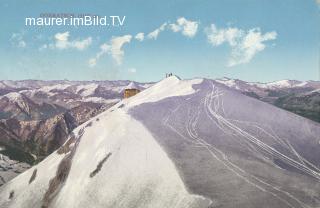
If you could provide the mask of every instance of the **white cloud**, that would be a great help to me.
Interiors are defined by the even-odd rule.
[[[90,67],[94,67],[97,63],[98,59],[100,59],[101,56],[107,53],[110,48],[110,45],[109,45],[105,43],[100,46],[100,51],[98,52],[94,58],[89,59],[88,63]]]
[[[123,35],[125,36],[114,37],[113,36],[109,43],[105,43],[100,46],[100,50],[96,55],[94,58],[89,59],[89,61],[88,63],[90,67],[94,67],[101,56],[107,53],[111,55],[111,56],[115,61],[118,65],[121,65],[123,60],[124,52],[122,48],[124,44],[129,43],[131,42],[132,36],[130,35]]]
[[[144,40],[144,33],[138,33],[137,35],[136,33],[135,39],[136,39],[141,42],[142,41]]]
[[[262,34],[260,28],[256,28],[245,31],[237,28],[231,27],[219,29],[212,23],[211,27],[207,28],[206,29],[207,38],[210,44],[214,46],[218,46],[224,43],[228,43],[231,48],[231,55],[228,62],[228,66],[230,67],[250,62],[257,53],[264,50],[266,46],[264,42],[271,40],[275,40],[278,34],[274,31]]]
[[[89,37],[85,39],[78,39],[70,41],[69,38],[70,34],[67,30],[67,32],[55,34],[54,39],[55,42],[54,43],[46,44],[42,45],[39,49],[40,50],[47,49],[45,48],[56,49],[54,48],[63,50],[64,49],[68,49],[73,48],[79,50],[83,50],[90,46],[92,42],[92,37]]]
[[[65,32],[63,33],[59,33],[55,34],[54,39],[55,37],[55,44],[56,48],[61,49],[65,49],[69,47],[70,46],[68,41],[69,37],[69,32]]]
[[[155,30],[151,32],[147,35],[147,38],[156,40],[160,32],[164,31],[167,25],[167,23],[163,23],[160,27]]]
[[[116,61],[117,64],[122,64],[122,60],[124,55],[124,51],[122,50],[122,46],[125,44],[130,42],[132,37],[131,35],[124,35],[126,36],[116,37],[112,38],[110,42],[111,44],[111,45],[107,50],[110,55],[111,53],[112,58]]]
[[[241,30],[237,28],[232,28],[220,29],[218,30],[214,24],[212,24],[210,28],[206,28],[207,37],[209,42],[210,43],[214,46],[217,46],[222,44],[225,42],[229,43],[229,45],[234,46],[239,42],[242,37],[244,32]]]
[[[129,68],[128,71],[130,73],[136,73],[137,69],[136,71],[136,68]]]
[[[264,50],[266,46],[264,42],[267,41],[271,40],[275,40],[277,36],[277,33],[273,31],[262,34],[259,28],[255,28],[250,30],[240,43],[233,48],[231,56],[229,60],[228,66],[232,67],[236,65],[250,62],[255,55],[259,52]]]
[[[26,43],[23,38],[23,33],[13,33],[10,38],[10,41],[13,46],[20,48],[25,48],[27,44]]]
[[[315,0],[315,1],[319,6],[320,4],[320,0]]]
[[[54,36],[57,41],[68,41],[69,35],[70,35],[68,31],[67,32],[61,33],[54,34],[56,35]]]
[[[90,37],[87,38],[82,40],[78,40],[71,42],[71,46],[79,50],[83,50],[87,48],[87,47],[91,45],[92,41],[92,38]]]
[[[172,24],[168,24],[167,22],[163,23],[160,27],[149,33],[145,35],[144,33],[140,33],[136,34],[134,38],[139,41],[143,41],[145,38],[150,39],[156,40],[161,32],[171,29],[173,32],[181,32],[183,35],[191,38],[195,36],[197,32],[199,24],[199,22],[195,21],[190,21],[183,17],[177,19],[176,23]]]
[[[199,23],[196,21],[190,21],[184,18],[185,17],[181,17],[177,19],[176,23],[172,24],[169,25],[169,28],[174,32],[179,32],[181,31],[183,35],[187,36],[187,37],[191,38],[195,36],[197,32]]]

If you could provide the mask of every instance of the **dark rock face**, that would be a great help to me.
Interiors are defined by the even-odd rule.
[[[7,119],[14,118],[20,120],[42,120],[47,119],[55,115],[66,111],[67,110],[63,107],[55,104],[51,104],[44,102],[38,103],[33,101],[33,100],[22,94],[16,93],[11,93],[15,95],[12,96],[18,96],[13,99],[8,99],[10,98],[4,97],[0,98],[0,108],[1,110],[0,119]]]
[[[11,191],[9,197],[9,199],[12,199],[14,196],[14,191]]]
[[[45,208],[49,207],[50,204],[52,200],[55,196],[67,178],[71,167],[71,162],[72,158],[71,155],[68,155],[64,158],[63,158],[58,167],[58,169],[56,173],[56,176],[50,180],[49,185],[49,187],[44,196],[43,201],[43,205],[40,207]]]
[[[62,145],[66,140],[72,129],[76,127],[77,123],[70,123],[70,120],[66,119],[66,114],[60,114],[46,120],[36,121],[20,121],[16,119],[4,120],[0,121],[0,135],[2,135],[0,139],[0,145],[2,148],[0,154],[8,157],[7,162],[5,161],[5,166],[12,167],[12,172],[5,169],[0,170],[0,176],[5,178],[2,184],[11,179],[31,166],[39,162]],[[12,164],[18,164],[14,166],[8,166],[12,163]],[[30,178],[30,184],[32,181]]]
[[[76,152],[78,145],[79,144],[84,133],[84,129],[88,127],[88,125],[80,130],[77,136],[73,134],[71,134],[69,140],[67,141],[73,140],[68,144],[72,143],[74,144],[71,149],[69,145],[68,146],[68,151],[63,152],[64,156],[64,157],[59,164],[56,174],[50,181],[49,183],[49,187],[46,192],[42,201],[42,208],[46,208],[50,206],[50,204],[54,198],[59,192],[63,186],[69,174],[72,163],[72,160]]]
[[[275,105],[279,107],[297,114],[315,121],[320,123],[320,92],[311,92],[313,93],[292,94],[286,95],[279,98],[274,102]]]
[[[30,184],[35,180],[37,173],[37,169],[34,169],[34,170],[29,180],[29,184]]]
[[[61,146],[65,142],[68,135],[74,128],[115,104],[122,98],[121,88],[129,84],[129,81],[51,81],[29,80],[21,81],[0,81],[0,147],[4,147],[0,152],[14,160],[25,162],[32,164],[38,162]]]
[[[194,193],[210,198],[214,202],[212,207],[238,207],[285,208],[320,207],[320,148],[319,143],[320,125],[314,122],[260,101],[255,98],[250,98],[213,81],[205,80],[202,84],[193,87],[201,90],[192,95],[176,98],[169,98],[153,103],[146,103],[136,107],[130,111],[130,114],[143,123],[151,132],[160,145],[164,148],[174,163],[189,190]]]
[[[90,176],[91,178],[95,176],[101,169],[103,165],[108,159],[112,154],[113,153],[108,153],[98,164],[95,170],[90,173]]]
[[[14,159],[20,161],[24,161],[32,164],[39,161],[60,147],[66,140],[69,134],[74,128],[83,123],[92,117],[105,110],[106,106],[96,105],[81,105],[65,113],[56,115],[48,119],[44,120],[21,121],[16,119],[0,120],[0,133],[2,136],[0,139],[0,144],[6,148],[6,151],[2,151],[3,153],[8,152],[14,152],[8,155]],[[20,152],[21,156],[16,153]]]

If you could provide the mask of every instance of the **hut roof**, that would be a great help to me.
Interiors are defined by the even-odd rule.
[[[140,87],[133,82],[132,82],[124,89],[140,89]]]

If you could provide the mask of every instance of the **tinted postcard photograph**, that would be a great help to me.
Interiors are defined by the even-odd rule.
[[[68,0],[64,1],[42,0],[0,0],[0,208],[320,208],[320,0]]]

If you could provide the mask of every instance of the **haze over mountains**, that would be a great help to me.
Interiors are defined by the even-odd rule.
[[[164,207],[199,208],[218,207],[305,208],[310,207],[315,208],[320,206],[320,140],[320,124],[243,94],[238,91],[216,81],[203,79],[181,80],[174,76],[159,82],[132,97],[121,101],[74,129],[68,138],[67,142],[41,162],[5,184],[0,189],[0,207]]]

